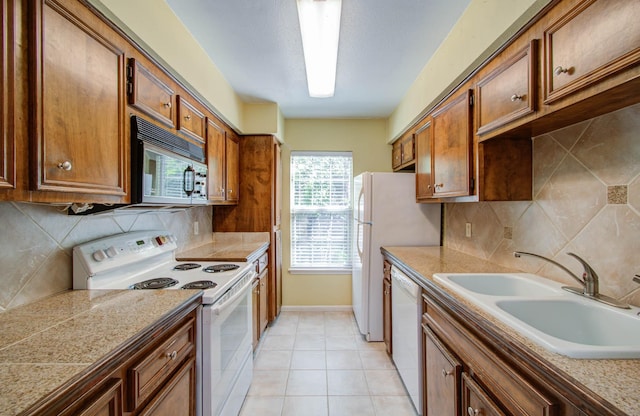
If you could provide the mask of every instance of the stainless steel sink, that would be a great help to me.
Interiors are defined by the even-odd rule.
[[[613,307],[564,291],[561,284],[536,275],[520,273],[495,274],[478,273],[433,275],[435,280],[457,293],[539,345],[550,351],[576,358],[607,359],[640,359],[640,308],[622,309]]]

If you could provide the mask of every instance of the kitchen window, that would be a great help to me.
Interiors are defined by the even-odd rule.
[[[295,152],[291,153],[291,263],[290,271],[294,273],[351,273],[351,268],[352,178],[352,152]]]

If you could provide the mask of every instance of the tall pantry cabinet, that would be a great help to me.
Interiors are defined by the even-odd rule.
[[[213,231],[218,232],[270,232],[268,283],[268,309],[269,321],[274,320],[280,312],[282,301],[282,254],[281,223],[281,188],[282,176],[280,144],[273,135],[250,135],[240,136],[239,143],[240,164],[239,193],[238,205],[233,206],[213,206]]]

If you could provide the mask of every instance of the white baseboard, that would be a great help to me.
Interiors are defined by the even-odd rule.
[[[350,312],[353,310],[352,305],[285,305],[281,306],[281,311],[304,312]]]

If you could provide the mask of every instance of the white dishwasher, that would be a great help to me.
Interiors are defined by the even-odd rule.
[[[421,339],[420,325],[421,321],[420,295],[421,291],[419,286],[405,274],[393,265],[391,270],[392,284],[392,342],[393,348],[392,357],[399,374],[410,396],[417,413],[422,414],[421,394],[420,394],[422,382],[420,375],[421,360],[419,347]]]

